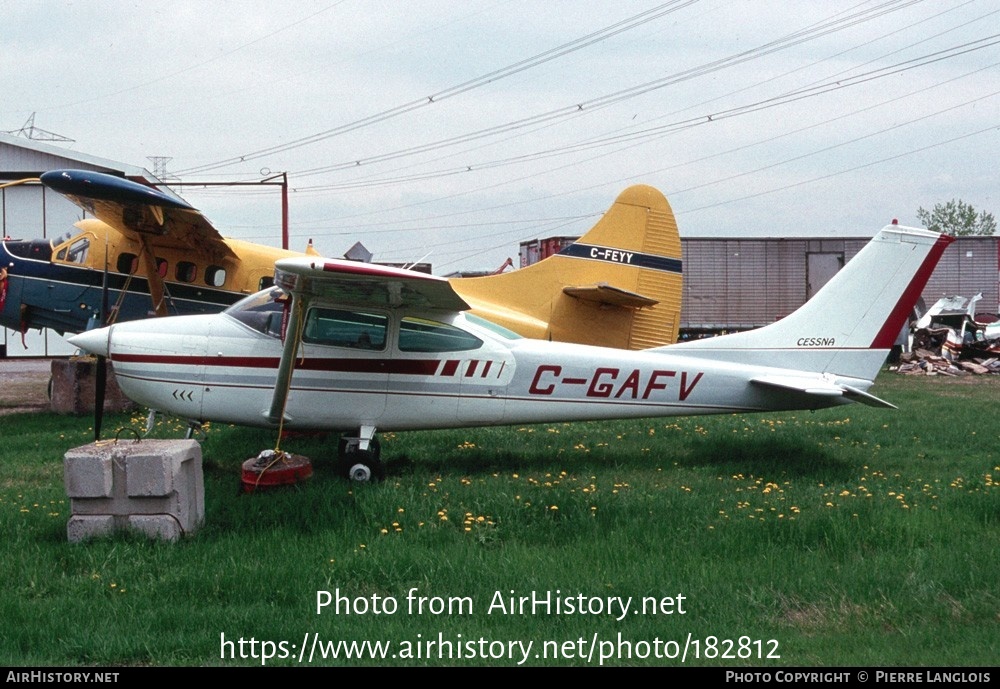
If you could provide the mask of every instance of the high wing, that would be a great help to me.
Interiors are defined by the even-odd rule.
[[[293,298],[310,299],[318,297],[354,306],[385,307],[400,307],[456,311],[469,310],[469,304],[457,294],[447,279],[404,269],[345,260],[305,257],[282,259],[275,263],[275,284],[292,294]]]
[[[61,194],[100,220],[127,236],[148,240],[155,246],[179,247],[204,255],[216,262],[236,257],[221,235],[202,213],[177,197],[151,187],[116,176],[92,171],[63,169],[42,173],[40,180],[46,186]]]
[[[282,259],[275,263],[275,285],[289,293],[292,297],[271,405],[264,415],[272,423],[279,423],[285,416],[284,412],[302,332],[305,312],[313,299],[320,298],[348,306],[394,308],[414,308],[454,312],[468,309],[469,305],[457,295],[447,279],[403,269],[342,260],[306,257]],[[366,450],[375,428],[361,427],[360,449]]]

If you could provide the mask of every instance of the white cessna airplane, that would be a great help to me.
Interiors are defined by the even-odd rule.
[[[134,402],[196,422],[211,420],[253,426],[342,431],[340,457],[350,477],[362,481],[382,473],[376,430],[403,430],[581,420],[824,408],[853,402],[895,408],[868,391],[951,236],[894,225],[883,228],[818,294],[791,315],[757,330],[635,351],[526,339],[466,312],[468,306],[446,280],[425,274],[347,261],[308,257],[277,260],[275,287],[245,298],[220,314],[171,317],[121,323],[70,338],[73,345],[111,360],[121,388]]]

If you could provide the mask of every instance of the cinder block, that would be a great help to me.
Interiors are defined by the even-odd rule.
[[[173,479],[184,459],[175,452],[166,452],[162,454],[133,454],[128,461],[128,470],[126,474],[126,492],[129,497],[162,497],[170,495],[173,491]]]
[[[72,449],[66,453],[64,460],[64,479],[73,514],[67,527],[69,539],[75,541],[131,528],[155,538],[174,540],[196,531],[204,523],[204,483],[200,445],[194,440],[145,440],[137,442],[103,441]]]
[[[78,449],[67,452],[64,458],[64,481],[67,494],[69,498],[111,498],[112,482],[112,460],[110,456],[95,456],[90,453],[78,453]]]
[[[163,540],[176,541],[183,537],[184,531],[176,518],[170,515],[133,515],[128,518],[128,527],[144,534],[151,538]]]
[[[53,359],[51,367],[51,407],[54,412],[68,414],[80,414],[93,413],[95,404],[96,360],[92,357],[72,357],[68,359]],[[107,362],[104,407],[105,412],[114,412],[127,411],[135,408],[135,404],[121,392],[112,368],[112,363]]]
[[[84,516],[73,515],[67,525],[68,540],[73,543],[85,541],[94,538],[109,536],[116,530],[114,517],[110,515]]]

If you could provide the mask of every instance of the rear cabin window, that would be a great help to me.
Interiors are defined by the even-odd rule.
[[[197,277],[197,266],[193,263],[185,261],[179,261],[176,267],[175,278],[179,281],[185,283],[191,283],[195,281]]]
[[[226,276],[226,270],[219,266],[210,265],[206,270],[205,275],[205,284],[214,287],[221,287],[225,284]]]
[[[125,252],[123,252],[118,257],[116,265],[117,272],[125,274],[132,274],[137,270],[138,259],[137,255]]]
[[[401,320],[399,338],[399,350],[407,352],[444,352],[465,351],[479,348],[483,344],[481,340],[473,335],[449,324],[418,318],[406,317]]]
[[[385,348],[388,318],[380,314],[317,307],[309,310],[304,328],[303,339],[307,343],[368,350],[381,350]]]
[[[159,257],[157,257],[156,260],[157,273],[161,278],[165,278],[168,273],[168,264],[167,260]]]

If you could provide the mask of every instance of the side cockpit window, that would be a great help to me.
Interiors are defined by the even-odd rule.
[[[85,235],[71,240],[58,247],[55,255],[57,260],[64,262],[78,264],[84,264],[88,257],[90,245],[90,238]]]
[[[399,345],[399,350],[405,352],[446,352],[465,351],[477,349],[483,344],[482,340],[467,332],[452,325],[431,320],[412,317],[404,317],[400,322]]]
[[[307,343],[368,350],[381,350],[385,348],[388,319],[386,315],[337,309],[315,307],[309,310],[303,333],[303,341]]]

